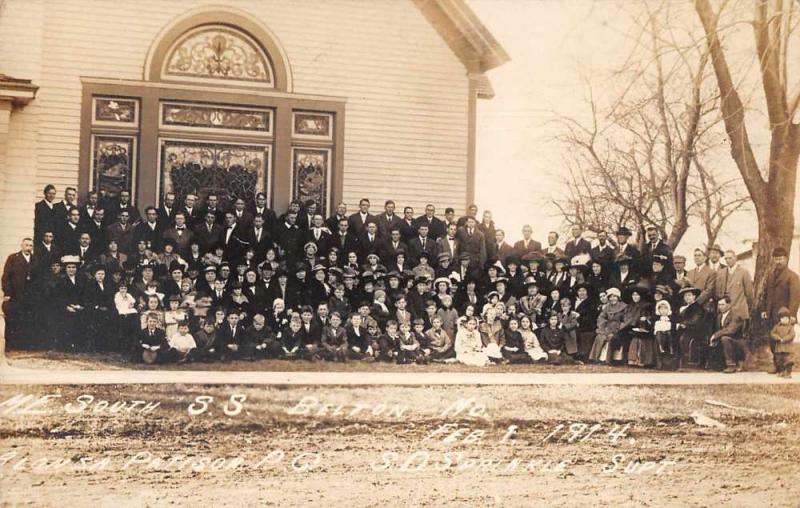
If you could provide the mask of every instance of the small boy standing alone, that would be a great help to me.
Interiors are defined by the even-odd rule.
[[[792,370],[793,364],[790,360],[791,344],[795,337],[793,320],[787,307],[781,307],[778,312],[779,321],[772,329],[770,335],[770,345],[773,352],[773,358],[776,376],[790,378]]]

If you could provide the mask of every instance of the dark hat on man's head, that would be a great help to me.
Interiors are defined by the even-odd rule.
[[[788,253],[786,249],[782,247],[776,247],[773,251],[772,256],[775,257],[788,257]]]
[[[525,289],[526,289],[531,286],[539,286],[539,283],[534,276],[530,276],[526,278],[525,279],[523,285]]]
[[[624,226],[622,226],[617,229],[616,234],[617,235],[632,236],[632,233],[630,229]]]
[[[713,244],[708,250],[709,252],[714,251],[716,251],[722,255],[724,252],[722,248],[719,244]]]
[[[662,265],[666,265],[666,264],[669,259],[669,257],[665,255],[661,254],[654,254],[652,257],[652,261],[655,262],[661,263]]]
[[[778,316],[779,318],[786,317],[791,317],[791,313],[787,307],[781,307],[778,311]]]
[[[518,257],[511,255],[513,256],[508,256],[506,259],[505,265],[508,266],[512,264],[519,266],[520,265],[520,261]]]
[[[671,287],[667,285],[661,284],[655,286],[654,292],[660,293],[666,297],[670,298],[673,294],[673,291]]]

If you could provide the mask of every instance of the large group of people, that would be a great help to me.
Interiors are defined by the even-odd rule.
[[[160,206],[135,207],[126,191],[114,197],[90,191],[81,205],[74,188],[66,188],[63,201],[56,202],[56,188],[49,184],[35,207],[34,233],[6,262],[2,279],[8,348],[99,352],[116,351],[148,363],[286,358],[313,361],[455,362],[478,366],[508,363],[602,363],[671,370],[687,367],[741,370],[748,351],[746,328],[755,306],[752,278],[733,252],[715,245],[694,251],[692,268],[663,241],[656,226],[645,227],[642,245],[634,245],[632,231],[624,226],[587,240],[580,226],[573,226],[566,243],[552,230],[544,245],[534,239],[532,226],[523,226],[522,239],[510,245],[488,210],[479,215],[475,204],[460,218],[449,207],[441,218],[430,203],[419,216],[408,206],[397,214],[395,201],[386,201],[378,214],[364,198],[352,214],[345,203],[338,203],[334,214],[325,218],[315,201],[292,201],[285,213],[276,215],[261,192],[251,204],[235,198],[224,209],[221,196],[167,193]],[[790,344],[800,299],[800,279],[787,266],[787,251],[778,247],[762,315],[770,325],[776,373],[791,374]]]

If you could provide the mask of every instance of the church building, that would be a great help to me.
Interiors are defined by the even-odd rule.
[[[485,72],[508,61],[508,55],[463,0],[217,0],[209,3],[198,0],[0,0],[0,215],[2,219],[1,256],[18,249],[20,238],[32,234],[34,205],[48,182],[57,186],[60,198],[66,186],[76,186],[81,202],[91,189],[113,196],[126,189],[137,206],[158,205],[168,191],[177,195],[217,193],[223,203],[239,197],[251,202],[256,192],[265,192],[272,207],[281,214],[292,199],[315,199],[327,215],[343,200],[352,212],[361,196],[370,198],[378,211],[386,198],[414,207],[419,215],[427,202],[462,213],[474,198],[476,101],[494,96]]]

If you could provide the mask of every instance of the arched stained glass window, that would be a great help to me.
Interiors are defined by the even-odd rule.
[[[180,37],[170,49],[164,62],[162,76],[169,79],[207,82],[224,81],[228,84],[239,84],[269,88],[274,88],[274,75],[270,61],[266,53],[255,40],[244,32],[225,25],[204,25],[191,30]]]

